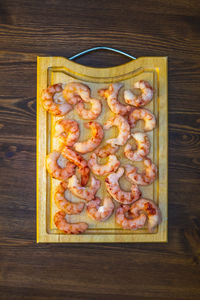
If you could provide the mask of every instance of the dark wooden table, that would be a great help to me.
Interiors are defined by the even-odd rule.
[[[200,151],[200,25],[200,8],[199,1],[179,0],[169,1],[165,0],[155,1],[88,1],[51,0],[35,1],[8,1],[0,1],[0,180],[0,299],[116,299],[192,299],[200,299]],[[135,56],[169,56],[169,242],[164,244],[36,244],[36,81],[36,56],[70,56],[80,51],[98,45],[110,46],[126,51]],[[82,64],[101,67],[118,65],[127,61],[125,57],[105,52],[91,54],[78,60]]]

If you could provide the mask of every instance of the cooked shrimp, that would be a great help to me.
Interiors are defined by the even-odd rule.
[[[108,158],[108,162],[105,164],[98,164],[97,161],[97,157],[95,153],[93,153],[90,158],[88,162],[88,164],[90,168],[95,175],[103,176],[112,172],[115,172],[119,166],[121,164],[115,155],[110,155]]]
[[[144,161],[145,171],[141,172],[143,173],[138,173],[136,167],[129,165],[127,165],[125,166],[126,172],[125,172],[127,177],[130,181],[131,183],[139,185],[148,185],[152,183],[153,183],[156,178],[157,173],[157,169],[155,165],[155,164],[152,163],[150,159],[145,159]]]
[[[100,114],[102,109],[102,105],[100,100],[92,98],[86,101],[84,99],[84,102],[90,103],[91,107],[90,109],[85,109],[84,104],[83,102],[79,102],[75,107],[76,110],[79,115],[79,116],[85,120],[93,120],[97,118]]]
[[[153,231],[155,227],[156,226],[161,223],[162,219],[161,212],[159,208],[153,201],[141,198],[134,203],[132,205],[130,209],[131,213],[135,216],[138,217],[144,214],[140,212],[144,212],[146,214],[148,221],[148,228],[149,232],[153,232]]]
[[[110,155],[114,154],[118,151],[119,147],[118,145],[113,145],[107,144],[103,146],[104,147],[99,148],[94,151],[97,155],[98,156],[102,158],[106,157]]]
[[[62,181],[56,189],[55,196],[54,195],[55,203],[58,208],[65,212],[67,214],[80,214],[82,211],[85,205],[83,202],[73,203],[66,199],[65,196],[65,192],[67,188],[67,183]]]
[[[120,225],[122,228],[132,230],[136,230],[140,228],[144,227],[145,223],[147,218],[145,214],[140,214],[138,217],[130,216],[130,206],[126,205],[122,205],[116,209],[116,223]],[[129,218],[126,217],[126,213],[127,215],[129,212]]]
[[[115,173],[111,173],[105,180],[107,190],[114,199],[119,202],[123,204],[129,204],[135,201],[140,198],[141,194],[141,193],[137,185],[133,185],[131,186],[131,190],[130,192],[126,192],[120,189],[119,182],[118,183],[119,178],[123,175],[124,171],[124,168],[119,168],[117,172]]]
[[[56,121],[55,128],[55,138],[56,136],[58,138],[58,142],[62,145],[71,146],[73,146],[76,141],[78,140],[80,132],[79,130],[79,126],[77,122],[73,120],[65,119],[60,120]]]
[[[87,183],[89,178],[90,172],[87,161],[79,154],[74,151],[68,147],[66,146],[65,145],[62,151],[62,155],[74,164],[79,168],[79,171],[81,175],[81,182],[82,186],[85,186]]]
[[[140,161],[144,159],[144,157],[148,155],[150,150],[150,142],[148,136],[144,133],[140,132],[137,132],[131,135],[134,139],[136,142],[136,150],[132,150],[132,146],[128,143],[126,145],[124,149],[124,153],[126,157],[130,160],[135,161]]]
[[[140,120],[144,120],[145,124],[144,129],[146,131],[150,131],[154,129],[156,125],[156,120],[154,115],[149,110],[142,108],[137,108],[132,111],[129,116],[129,123],[131,127],[135,127],[137,121]]]
[[[72,177],[68,179],[68,189],[76,196],[88,202],[89,201],[94,199],[96,193],[100,187],[100,181],[95,179],[92,175],[91,182],[91,183],[89,187],[84,187],[79,184],[78,179],[76,175],[73,175]]]
[[[135,82],[134,87],[136,89],[140,89],[141,91],[141,95],[137,96],[133,94],[131,90],[125,90],[124,95],[124,99],[126,103],[137,107],[144,106],[148,104],[152,99],[153,97],[153,89],[149,83],[149,82],[142,80]]]
[[[90,128],[92,131],[92,137],[85,141],[75,143],[74,148],[77,151],[81,153],[85,153],[93,151],[101,142],[103,138],[103,130],[100,124],[96,122],[92,121],[85,124],[86,129],[87,128]]]
[[[88,224],[83,222],[77,223],[69,223],[66,219],[66,214],[64,211],[60,211],[56,213],[54,217],[54,222],[57,228],[65,233],[70,234],[77,234],[82,233],[86,231],[88,227]]]
[[[54,151],[47,155],[46,162],[46,166],[47,170],[52,177],[59,180],[65,181],[75,173],[75,169],[76,167],[73,163],[69,162],[64,162],[63,166],[59,165],[58,160],[60,159],[61,153],[56,151]]]
[[[57,116],[61,116],[67,114],[72,108],[72,106],[66,102],[67,101],[63,98],[62,91],[63,91],[62,84],[55,84],[51,86],[50,86],[42,91],[42,98],[41,96],[43,106],[45,110],[46,110],[50,113]]]
[[[108,120],[104,125],[104,129],[106,129],[106,130],[114,126],[118,127],[119,132],[117,137],[115,138],[109,139],[105,142],[108,144],[111,144],[111,146],[116,145],[123,145],[126,143],[130,136],[130,126],[126,119],[123,117],[119,115],[118,115]]]
[[[93,219],[97,221],[104,221],[108,219],[112,214],[114,209],[114,204],[111,197],[105,197],[102,206],[100,206],[101,200],[102,199],[96,198],[93,200],[88,202],[87,205],[87,212],[89,216]]]
[[[66,84],[63,91],[63,96],[67,102],[73,105],[74,105],[83,100],[84,99],[86,100],[90,98],[90,88],[86,85],[79,82],[71,82],[67,84]]]
[[[123,104],[118,101],[118,95],[119,91],[123,85],[124,84],[116,83],[114,84],[110,84],[108,88],[106,89],[100,89],[98,92],[100,95],[106,99],[107,99],[108,107],[109,105],[110,110],[116,114],[124,115],[128,113],[131,109],[131,107]]]

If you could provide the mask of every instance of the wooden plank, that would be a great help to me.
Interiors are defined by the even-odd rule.
[[[108,68],[90,68],[73,62],[61,57],[38,57],[37,96],[37,242],[167,242],[167,176],[168,124],[167,91],[167,57],[142,57],[136,60],[116,67]],[[147,187],[141,188],[144,197],[152,199],[160,206],[163,217],[163,221],[153,234],[149,234],[146,229],[134,231],[123,230],[116,225],[114,215],[108,220],[102,223],[91,221],[85,212],[78,216],[70,216],[71,221],[86,221],[89,225],[89,229],[83,235],[69,235],[63,234],[58,231],[53,223],[53,217],[57,209],[54,203],[54,191],[59,181],[50,178],[46,171],[45,160],[46,154],[57,147],[56,141],[53,137],[53,133],[54,123],[57,118],[50,116],[43,108],[41,104],[40,97],[42,89],[51,84],[62,82],[68,82],[77,80],[82,82],[88,84],[92,92],[92,96],[97,96],[97,89],[107,86],[110,82],[123,82],[126,88],[130,88],[134,82],[140,79],[144,79],[150,81],[156,91],[152,102],[147,107],[155,113],[157,120],[157,126],[155,130],[148,133],[151,143],[151,147],[150,158],[157,164],[159,171],[159,176],[155,183]],[[80,120],[73,110],[66,116],[78,120],[81,130],[81,135],[80,139],[83,140],[89,137],[89,131],[83,130],[83,126],[84,122]],[[107,106],[106,101],[102,100],[103,106],[103,112],[96,121],[102,123],[112,115]],[[103,198],[106,192],[103,183],[97,195]],[[115,134],[115,129],[113,129],[105,134],[105,138],[109,138]],[[128,182],[122,179],[121,183],[124,190],[129,188]],[[128,162],[120,151],[119,156],[122,163]],[[135,130],[142,128],[143,124],[139,123]],[[136,166],[141,167],[141,162]],[[84,156],[88,159],[88,153]],[[77,199],[73,195],[73,201]],[[71,196],[69,193],[69,200]]]

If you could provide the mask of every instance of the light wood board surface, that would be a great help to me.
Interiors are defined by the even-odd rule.
[[[37,84],[37,242],[167,242],[167,195],[168,187],[167,183],[168,175],[168,109],[167,86],[167,57],[142,57],[119,66],[110,68],[92,68],[81,65],[62,57],[38,57]],[[49,85],[57,83],[67,83],[73,81],[79,81],[88,85],[91,89],[92,97],[98,97],[97,90],[103,87],[107,87],[109,83],[117,82],[121,82],[125,85],[120,92],[120,101],[124,102],[122,96],[124,88],[131,88],[136,81],[142,79],[149,81],[152,85],[155,91],[153,99],[146,107],[152,111],[155,115],[157,120],[157,127],[152,131],[148,133],[151,143],[151,150],[149,156],[158,167],[158,178],[151,186],[141,187],[142,197],[154,200],[159,206],[162,212],[163,220],[161,224],[155,229],[154,233],[148,233],[147,228],[135,231],[124,230],[115,223],[115,214],[105,222],[96,222],[90,219],[85,211],[77,216],[69,216],[71,222],[85,221],[89,224],[89,228],[84,234],[78,235],[69,235],[59,232],[53,222],[54,213],[58,210],[54,202],[54,193],[59,181],[51,178],[46,171],[45,159],[47,154],[58,147],[57,143],[54,137],[54,124],[58,117],[53,117],[44,110],[41,104],[41,91]],[[80,140],[86,140],[90,135],[90,131],[84,128],[84,123],[87,122],[80,119],[74,110],[64,117],[78,120],[81,132]],[[95,120],[102,124],[108,119],[113,116],[107,105],[106,101],[102,99],[103,109],[101,115]],[[101,187],[96,195],[102,198],[107,194],[104,182],[105,177],[101,178],[102,182]],[[116,153],[122,164],[131,163],[123,156],[123,147]],[[104,141],[108,138],[115,136],[118,131],[114,127],[105,134]],[[124,177],[119,181],[123,189],[129,190],[130,185]],[[139,122],[132,132],[143,129],[143,123]],[[79,199],[68,193],[67,194],[69,200],[77,201]],[[142,163],[133,163],[140,168],[142,168]],[[88,159],[89,154],[83,156]],[[115,207],[119,206],[115,201]]]

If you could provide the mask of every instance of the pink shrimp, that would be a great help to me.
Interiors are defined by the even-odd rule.
[[[141,214],[137,217],[133,216],[134,215],[130,216],[130,209],[132,206],[131,207],[127,205],[122,205],[116,209],[116,223],[122,227],[122,228],[132,230],[136,230],[140,228],[144,227],[145,223],[147,218],[145,214]],[[126,213],[127,215],[129,212],[129,218],[126,217]]]
[[[97,161],[97,157],[95,153],[93,153],[90,158],[88,162],[88,164],[90,168],[95,175],[103,176],[112,172],[115,172],[119,166],[121,164],[115,155],[110,155],[108,158],[108,162],[105,164],[98,164]]]
[[[58,141],[62,146],[64,145],[69,146],[73,146],[76,141],[78,140],[80,132],[79,130],[79,126],[77,122],[73,120],[65,119],[60,120],[56,121],[55,128],[55,137],[59,138],[58,139]]]
[[[105,197],[102,206],[100,206],[101,200],[100,198],[96,198],[87,203],[87,212],[89,216],[93,219],[97,221],[104,221],[108,219],[112,214],[114,210],[114,204],[111,197]]]
[[[130,160],[135,161],[140,161],[144,159],[144,157],[148,155],[150,150],[150,142],[148,137],[145,133],[139,132],[134,132],[136,133],[130,135],[134,138],[134,139],[136,142],[136,150],[132,150],[132,146],[128,143],[126,145],[124,149],[124,153],[126,157]]]
[[[155,164],[152,163],[150,159],[145,159],[144,161],[145,171],[141,172],[143,173],[138,173],[136,167],[130,165],[126,165],[125,167],[126,171],[126,175],[130,182],[134,184],[141,185],[148,185],[152,183],[153,183],[156,178],[157,173],[157,169],[155,165]]]
[[[87,161],[79,154],[77,153],[73,150],[66,146],[65,145],[62,151],[62,155],[74,164],[79,168],[79,171],[81,175],[81,182],[82,186],[85,186],[87,183],[89,179],[90,172]]]
[[[118,95],[119,91],[123,85],[124,84],[116,83],[114,84],[110,84],[108,88],[104,89],[100,89],[98,92],[100,95],[106,99],[107,99],[108,107],[109,105],[110,110],[116,114],[124,115],[131,111],[131,107],[123,104],[118,101]]]
[[[130,212],[135,216],[138,218],[139,216],[143,215],[143,211],[146,215],[148,220],[148,230],[149,232],[153,232],[154,228],[159,224],[161,223],[162,219],[162,217],[161,212],[159,208],[153,201],[146,199],[141,198],[131,205]]]
[[[66,102],[64,98],[63,99],[62,90],[63,92],[62,84],[56,84],[52,85],[42,91],[42,96],[41,98],[44,109],[48,111],[50,113],[56,116],[62,116],[66,114],[71,110],[72,110],[72,106]]]
[[[77,223],[69,223],[66,219],[66,214],[64,211],[60,211],[56,213],[54,217],[54,222],[57,228],[61,231],[68,234],[77,234],[82,233],[86,231],[88,227],[88,224],[83,222]]]
[[[101,142],[103,138],[103,130],[100,124],[96,122],[92,121],[85,124],[85,126],[86,128],[90,128],[92,131],[92,137],[85,141],[75,143],[74,148],[77,152],[84,153],[90,152],[94,150]]]
[[[129,115],[129,123],[131,127],[131,128],[135,127],[137,121],[139,120],[143,120],[144,122],[144,130],[146,131],[150,131],[154,129],[156,125],[156,120],[154,115],[149,110],[142,108],[136,108],[138,109],[133,109],[133,110]]]
[[[119,146],[117,145],[113,145],[107,144],[102,147],[98,148],[94,151],[97,155],[99,157],[103,158],[116,153],[119,149]]]
[[[126,143],[130,136],[130,126],[126,119],[120,115],[118,115],[108,120],[104,125],[104,129],[106,130],[114,126],[118,127],[119,132],[117,137],[115,138],[109,139],[105,142],[108,144],[111,144],[111,146],[116,145],[123,145]]]
[[[75,169],[76,167],[73,163],[64,161],[63,165],[61,166],[58,161],[60,159],[61,153],[56,151],[54,151],[47,155],[46,162],[46,166],[47,170],[52,177],[59,180],[65,181],[75,173]]]
[[[67,188],[67,183],[65,182],[61,182],[56,189],[55,196],[54,195],[55,203],[58,208],[65,212],[67,214],[80,214],[82,211],[85,205],[83,202],[73,203],[66,199],[65,196],[65,192]]]
[[[89,201],[94,199],[96,193],[100,187],[100,181],[95,179],[92,175],[91,179],[91,183],[89,187],[84,187],[79,184],[78,179],[76,175],[74,175],[68,179],[68,189],[76,196],[88,202]]]
[[[131,90],[125,90],[124,95],[124,99],[127,104],[132,105],[136,107],[144,106],[146,105],[152,100],[153,96],[153,89],[150,84],[146,81],[142,80],[135,82],[134,87],[136,89],[140,89],[141,91],[141,95],[137,96],[133,94]]]
[[[63,96],[66,100],[69,103],[73,105],[74,105],[83,100],[84,99],[86,100],[90,98],[90,88],[86,85],[82,83],[78,82],[71,82],[67,84],[66,84],[63,91]]]
[[[76,110],[78,114],[82,119],[87,120],[93,120],[97,118],[100,114],[102,109],[102,105],[100,100],[92,98],[91,97],[88,101],[84,100],[78,103],[75,107]],[[83,101],[90,104],[91,106],[91,108],[90,109],[86,109],[84,106],[84,105]]]
[[[107,190],[110,194],[116,201],[121,203],[124,204],[130,204],[140,198],[141,194],[141,193],[137,185],[133,185],[131,186],[131,190],[130,192],[126,192],[120,189],[119,182],[118,183],[119,178],[123,175],[124,171],[124,170],[121,166],[116,173],[111,173],[105,180]]]

